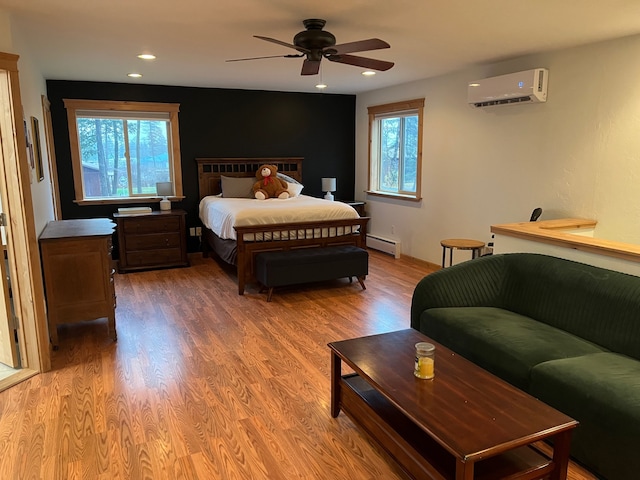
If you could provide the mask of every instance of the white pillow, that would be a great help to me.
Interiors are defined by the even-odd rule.
[[[277,172],[277,177],[285,181],[289,184],[299,184],[299,182],[295,179],[287,175],[280,172]]]
[[[288,183],[288,190],[290,197],[295,197],[299,195],[303,189],[303,185],[299,183]]]

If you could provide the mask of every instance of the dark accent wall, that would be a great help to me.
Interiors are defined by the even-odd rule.
[[[184,201],[173,203],[173,208],[181,208],[187,211],[187,227],[198,226],[198,181],[195,157],[304,157],[303,174],[304,194],[321,197],[321,177],[334,177],[338,179],[336,200],[354,199],[355,167],[355,95],[315,94],[221,89],[49,80],[47,84],[47,95],[50,100],[63,219],[109,217],[122,205],[103,205],[81,206],[75,203],[67,118],[63,102],[64,98],[173,103],[180,103],[179,120]],[[189,250],[194,251],[198,249],[197,241],[190,239]],[[148,205],[155,209],[159,209],[158,202]]]

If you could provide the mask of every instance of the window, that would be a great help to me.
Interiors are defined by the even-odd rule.
[[[156,198],[156,182],[174,182],[174,196],[182,198],[180,150],[178,127],[179,104],[83,100],[64,99],[67,110],[76,202],[81,204],[98,203],[123,203],[148,202],[150,198]]]
[[[421,165],[422,143],[422,121],[424,105],[424,99],[418,99],[409,101],[369,107],[369,170],[370,174],[368,194],[390,196],[414,200],[420,200]]]

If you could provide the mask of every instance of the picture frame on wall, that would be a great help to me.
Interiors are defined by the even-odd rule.
[[[43,165],[41,143],[40,135],[39,120],[34,116],[32,116],[31,119],[33,134],[33,147],[32,149],[35,162],[35,175],[38,182],[42,181],[44,178]]]
[[[25,139],[27,153],[27,157],[26,157],[29,169],[30,183],[33,183],[34,172],[35,162],[34,163],[33,146],[31,140],[30,125],[23,113],[23,119]]]

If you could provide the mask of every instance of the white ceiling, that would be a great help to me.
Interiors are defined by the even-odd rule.
[[[329,93],[357,93],[443,74],[473,65],[500,60],[540,51],[550,50],[640,33],[640,0],[328,0],[311,2],[300,0],[0,0],[0,9],[9,12],[17,34],[27,43],[46,79],[80,80],[188,86],[314,92],[319,76],[300,76],[303,58],[279,58],[227,63],[227,59],[296,53],[291,49],[257,39],[252,35],[262,35],[291,43],[295,34],[304,29],[302,19],[321,18],[327,20],[326,29],[336,36],[338,44],[376,37],[391,43],[390,49],[355,54],[395,62],[393,69],[368,78],[361,75],[362,68],[322,61],[321,75]],[[158,56],[152,62],[139,60],[136,55],[145,51]],[[143,73],[142,79],[132,80],[126,76],[131,71]]]

